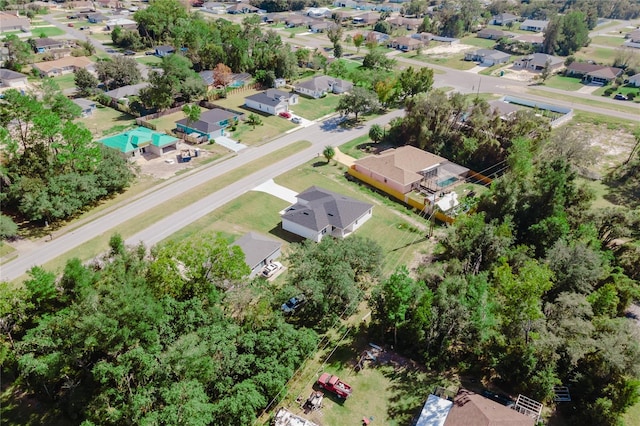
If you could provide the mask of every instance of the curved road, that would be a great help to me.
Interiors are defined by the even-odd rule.
[[[367,134],[371,124],[386,124],[393,118],[403,115],[404,111],[400,110],[389,113],[370,121],[364,125],[346,130],[339,127],[339,118],[332,118],[293,132],[264,145],[243,150],[236,156],[228,160],[194,173],[165,186],[160,191],[155,191],[53,240],[30,250],[20,253],[19,258],[0,266],[0,279],[10,281],[18,278],[33,266],[43,264],[133,218],[171,199],[179,200],[179,196],[185,194],[185,187],[197,192],[199,185],[260,158],[274,151],[301,140],[307,140],[313,143],[311,147],[271,165],[240,180],[190,205],[147,228],[127,240],[127,244],[135,244],[141,241],[150,246],[163,239],[199,218],[204,216],[257,185],[305,162],[320,154],[326,145],[338,146],[357,137]]]

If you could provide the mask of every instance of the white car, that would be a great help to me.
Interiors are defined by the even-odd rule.
[[[262,271],[262,276],[268,278],[273,276],[278,270],[282,268],[282,264],[278,262],[273,262],[267,265],[266,265]]]
[[[300,124],[302,123],[302,119],[299,117],[293,117],[291,120],[292,122],[296,124]]]

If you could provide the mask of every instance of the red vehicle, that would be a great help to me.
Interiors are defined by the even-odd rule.
[[[287,119],[291,118],[291,114],[288,112],[284,111],[279,113],[279,116]]]
[[[352,392],[351,386],[347,384],[340,380],[337,376],[328,373],[324,373],[318,378],[317,384],[324,389],[333,393],[340,398],[347,398]]]

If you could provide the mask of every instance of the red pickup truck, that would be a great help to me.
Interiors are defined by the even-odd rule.
[[[317,382],[319,386],[328,391],[333,393],[340,398],[346,399],[352,392],[351,386],[341,381],[337,376],[327,373],[323,373],[319,378]]]

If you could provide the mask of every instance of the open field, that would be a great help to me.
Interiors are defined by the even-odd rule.
[[[140,63],[151,67],[155,67],[160,65],[162,61],[160,57],[154,56],[148,56],[146,55],[142,57],[136,57],[135,60]]]
[[[621,47],[625,40],[622,36],[596,36],[591,39],[591,44],[603,45],[615,48]]]
[[[329,114],[334,113],[339,102],[340,96],[333,94],[329,94],[323,98],[317,99],[308,98],[303,96],[299,96],[299,102],[297,105],[293,105],[290,110],[296,114],[310,120],[314,120]]]
[[[461,39],[460,43],[465,43],[463,44],[475,46],[481,48],[485,48],[490,49],[494,47],[497,41],[493,40],[485,39],[477,37],[475,35],[471,35]]]
[[[593,61],[607,65],[612,65],[614,59],[616,54],[616,48],[606,48],[600,47],[588,46],[583,48],[579,51],[574,54],[574,57],[578,60],[589,61]]]
[[[604,108],[614,111],[625,112],[631,112],[624,102],[620,102],[620,104],[599,101],[595,100],[576,97],[559,93],[555,93],[533,88],[528,88],[526,92],[534,95],[543,96],[550,99],[557,99],[572,102],[572,103],[586,105]]]
[[[59,86],[61,90],[70,89],[75,88],[75,75],[74,73],[70,73],[64,75],[53,77],[52,78]]]
[[[133,116],[105,106],[97,103],[97,107],[91,117],[79,118],[78,121],[82,122],[91,132],[97,138],[120,132],[135,125],[135,120]]]
[[[149,120],[149,122],[157,126],[157,130],[160,131],[168,132],[176,128],[175,122],[182,119],[186,117],[184,112],[180,110],[171,114],[166,115],[155,119]]]
[[[435,55],[423,53],[419,55],[414,52],[407,52],[397,55],[399,56],[417,60],[428,63],[439,65],[458,70],[468,70],[475,67],[476,63],[464,60],[464,53],[460,53],[448,55]]]
[[[53,26],[45,26],[41,27],[32,27],[31,31],[34,37],[35,38],[39,38],[43,33],[45,37],[59,36],[65,34],[63,30]]]
[[[544,82],[545,86],[558,89],[570,91],[574,91],[578,90],[584,86],[579,78],[563,76],[564,75],[553,75]]]

